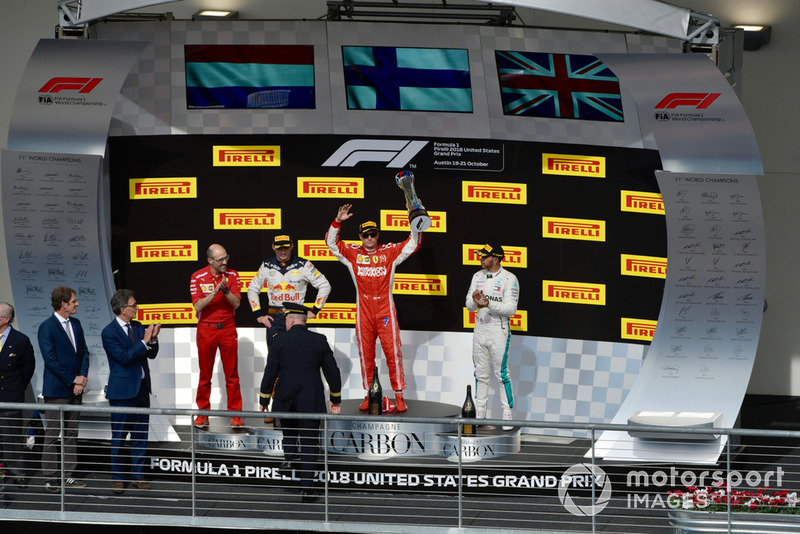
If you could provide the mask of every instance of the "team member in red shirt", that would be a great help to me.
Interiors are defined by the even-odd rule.
[[[200,375],[196,398],[197,407],[202,410],[210,409],[211,380],[217,350],[219,350],[226,381],[227,401],[228,410],[241,411],[242,403],[238,371],[238,338],[234,318],[235,310],[239,307],[241,299],[241,283],[237,272],[227,268],[229,256],[221,245],[213,244],[207,250],[208,266],[195,272],[191,277],[190,286],[192,301],[198,317],[196,340],[199,361]],[[209,423],[208,417],[200,415],[194,421],[195,426],[204,427]],[[231,417],[231,427],[241,427],[245,426],[240,417]]]
[[[413,229],[407,239],[401,243],[389,243],[378,246],[379,231],[375,222],[367,221],[358,226],[362,245],[344,244],[340,237],[341,223],[352,217],[351,204],[345,204],[339,208],[337,215],[326,235],[326,243],[336,258],[347,266],[356,286],[357,300],[356,334],[360,357],[363,388],[367,389],[371,383],[375,366],[376,342],[378,337],[388,364],[392,388],[395,392],[396,409],[401,412],[407,409],[403,396],[405,386],[399,329],[392,293],[395,268],[420,248],[422,235]],[[366,397],[359,409],[368,410],[368,403]]]

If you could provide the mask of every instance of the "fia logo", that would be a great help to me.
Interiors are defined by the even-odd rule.
[[[655,112],[654,115],[655,120],[660,121],[669,121],[671,118],[669,113],[663,112]]]
[[[43,105],[48,105],[53,104],[53,97],[48,95],[39,95],[38,98],[39,103]]]

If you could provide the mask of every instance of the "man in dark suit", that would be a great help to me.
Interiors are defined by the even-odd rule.
[[[89,365],[89,354],[80,321],[72,317],[76,312],[79,304],[74,290],[65,286],[59,286],[53,290],[50,301],[55,313],[40,324],[38,332],[38,342],[44,365],[42,393],[46,404],[81,404],[84,390],[86,385]],[[57,442],[61,433],[60,415],[58,410],[44,410],[46,427],[42,455],[42,470],[44,477],[51,479],[46,482],[46,490],[54,493],[60,491],[59,477],[61,466]],[[81,488],[87,485],[73,477],[77,464],[77,441],[79,418],[79,411],[64,411],[63,443],[65,487]]]
[[[156,358],[159,348],[157,338],[161,324],[151,324],[146,328],[134,319],[138,313],[138,306],[133,291],[124,288],[115,292],[110,301],[112,312],[117,316],[101,333],[102,344],[109,362],[109,375],[106,396],[111,406],[138,407],[150,408],[151,381],[148,360]],[[148,435],[149,414],[111,413],[112,436],[111,447],[112,477],[112,491],[118,495],[124,492],[126,474],[121,455],[122,444],[130,432],[131,477],[133,485],[139,489],[150,489],[149,483],[145,481],[143,472]]]
[[[35,360],[34,351],[28,336],[14,329],[11,325],[15,317],[15,310],[10,304],[0,301],[0,371],[0,402],[8,402],[21,403],[25,402],[25,394],[35,369]],[[25,475],[23,463],[23,415],[22,410],[2,409],[0,413],[0,453],[16,485],[22,488],[27,487],[28,479]]]
[[[332,351],[324,335],[308,331],[306,321],[309,309],[299,304],[285,302],[283,311],[286,321],[286,331],[278,333],[270,343],[268,357],[260,389],[260,411],[267,411],[274,392],[273,412],[326,413],[323,383],[320,376],[320,368],[330,388],[330,413],[340,414],[341,390],[341,376]],[[292,460],[299,457],[298,465],[304,502],[314,502],[316,497],[312,489],[314,471],[320,455],[319,420],[309,419],[282,419],[280,424],[283,435],[283,450],[286,461],[281,467],[281,471],[293,469]],[[281,378],[275,386],[277,375]]]

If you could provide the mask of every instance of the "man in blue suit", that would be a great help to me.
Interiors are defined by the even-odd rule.
[[[79,304],[74,290],[65,286],[59,286],[51,293],[51,304],[55,313],[40,324],[38,332],[38,342],[44,365],[42,393],[46,404],[81,404],[84,390],[86,385],[89,365],[89,354],[80,321],[72,317],[76,312]],[[46,482],[46,490],[54,493],[60,491],[59,475],[61,467],[57,442],[61,433],[59,412],[55,410],[44,410],[44,417],[46,426],[42,456],[42,468],[43,476],[50,479]],[[81,488],[87,485],[73,477],[77,464],[77,441],[79,417],[78,411],[64,411],[63,445],[65,480],[65,487]]]
[[[109,376],[106,396],[111,406],[136,407],[150,407],[151,380],[148,359],[156,358],[159,348],[157,338],[161,324],[151,324],[146,328],[134,319],[138,313],[138,305],[132,290],[120,289],[115,292],[110,301],[112,310],[116,317],[101,333],[102,344],[109,362]],[[148,437],[149,415],[145,414],[111,413],[112,436],[111,449],[112,475],[112,491],[118,495],[124,492],[126,474],[121,455],[122,444],[130,432],[131,477],[133,486],[143,490],[150,489],[149,483],[144,480],[143,470]]]
[[[11,325],[15,317],[14,307],[7,303],[0,301],[0,370],[0,402],[9,402],[20,403],[25,402],[25,394],[35,369],[35,361],[34,350],[28,336],[14,329]],[[16,485],[22,488],[27,487],[28,481],[22,464],[23,416],[22,410],[2,409],[0,413],[0,457],[5,463]]]

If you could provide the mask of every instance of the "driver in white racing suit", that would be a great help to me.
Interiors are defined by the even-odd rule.
[[[519,287],[517,277],[499,265],[505,254],[500,244],[486,244],[476,253],[480,256],[482,269],[473,275],[466,297],[466,307],[471,313],[477,310],[473,340],[473,361],[475,369],[474,374],[476,382],[476,418],[485,418],[491,370],[492,366],[499,383],[499,390],[504,420],[511,420],[511,410],[514,404],[511,380],[508,373],[508,356],[511,337],[509,319],[516,313],[519,296]],[[511,430],[512,426],[503,426],[503,430]]]
[[[250,283],[247,290],[248,300],[258,322],[268,327],[267,338],[268,345],[275,334],[285,330],[285,320],[281,310],[285,302],[303,305],[309,283],[317,289],[317,297],[307,316],[312,319],[323,307],[331,291],[331,285],[325,276],[309,260],[293,255],[294,245],[289,235],[279,235],[274,238],[272,246],[276,256],[265,260]],[[260,293],[266,284],[269,304],[265,309],[261,307]]]

